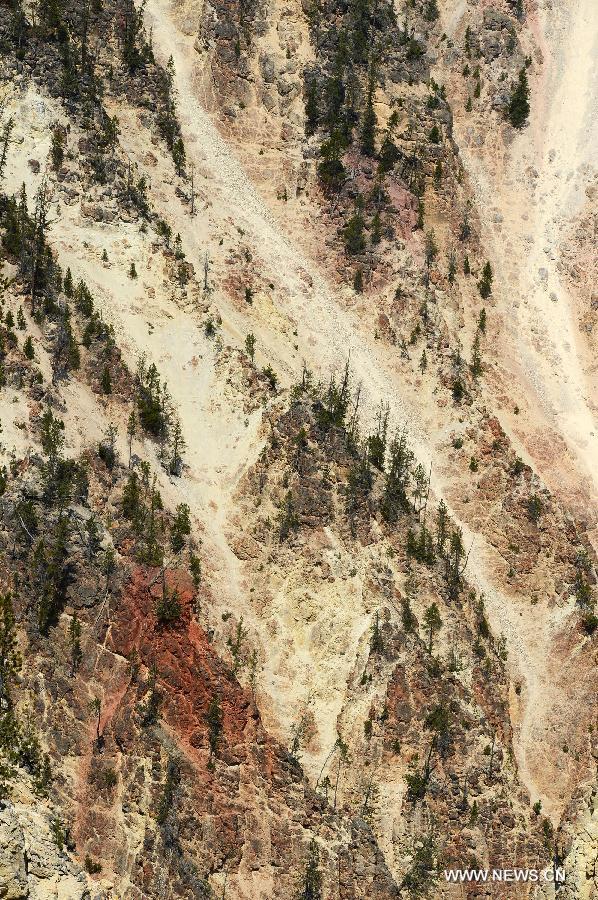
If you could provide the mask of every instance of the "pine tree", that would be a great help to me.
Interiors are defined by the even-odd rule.
[[[73,613],[69,627],[69,641],[71,660],[71,677],[75,677],[74,676],[82,659],[82,652],[80,640],[81,634],[81,625],[76,613]]]
[[[457,261],[455,251],[451,250],[449,255],[448,268],[448,280],[451,285],[454,283],[457,270]]]
[[[306,89],[305,114],[306,116],[306,135],[310,136],[314,134],[317,127],[319,116],[319,112],[317,98],[317,83],[315,77],[308,81]]]
[[[410,475],[410,467],[413,456],[407,445],[406,433],[402,432],[393,439],[390,448],[390,456],[381,505],[381,511],[384,518],[387,522],[393,523],[397,521],[400,512],[408,509],[407,491]]]
[[[365,224],[363,216],[359,207],[352,217],[348,221],[343,230],[343,235],[346,252],[351,255],[357,255],[361,253],[365,250],[365,238],[364,234]]]
[[[373,99],[372,92],[370,89],[368,96],[366,107],[363,115],[361,135],[361,149],[364,154],[370,157],[375,156],[375,137],[377,122],[377,118],[373,106]]]
[[[489,261],[487,261],[482,271],[482,277],[478,283],[478,287],[480,295],[483,299],[487,299],[490,295],[492,291],[493,273],[491,265]]]
[[[11,143],[11,136],[15,123],[13,117],[9,117],[7,121],[2,126],[2,131],[0,135],[0,180],[2,179],[7,160],[9,147]]]
[[[53,169],[57,172],[62,166],[64,159],[64,147],[65,141],[63,129],[59,124],[53,130],[52,134],[50,154],[51,156]]]
[[[480,347],[480,336],[479,331],[476,331],[472,349],[472,357],[470,365],[471,372],[475,379],[482,374],[482,365]]]
[[[101,379],[101,384],[102,392],[106,395],[111,394],[112,390],[112,383],[109,366],[105,365],[103,369]]]
[[[519,72],[517,84],[513,88],[508,108],[508,117],[513,127],[520,129],[526,124],[530,112],[529,97],[529,87],[525,66]]]
[[[63,289],[64,293],[67,298],[72,298],[73,294],[73,281],[71,272],[70,267],[67,267],[66,273],[63,282]]]
[[[176,419],[172,428],[172,432],[170,438],[171,456],[169,469],[171,474],[180,477],[182,465],[182,458],[181,454],[185,447],[185,443],[180,422]]]
[[[314,838],[312,838],[309,845],[305,873],[302,880],[301,889],[299,895],[299,900],[322,900],[322,876],[319,866],[320,855],[318,846]]]
[[[253,363],[254,358],[256,341],[255,336],[252,332],[246,335],[245,343],[245,347],[247,354]]]
[[[130,413],[127,424],[127,434],[129,442],[129,456],[128,467],[130,468],[131,463],[132,451],[132,445],[133,439],[136,434],[136,424],[137,426],[136,418],[134,410]]]
[[[21,659],[18,649],[16,634],[14,613],[12,603],[12,597],[10,593],[0,594],[0,700],[10,707],[11,701],[10,689],[21,668]]]
[[[176,509],[176,513],[171,528],[170,542],[173,552],[180,553],[185,544],[185,537],[189,536],[191,532],[190,509],[187,504],[179,504]]]
[[[432,603],[426,610],[424,616],[424,624],[428,630],[429,634],[428,643],[428,652],[432,654],[433,638],[434,634],[442,627],[442,620],[436,603]]]
[[[186,155],[183,141],[181,137],[178,137],[174,143],[172,151],[173,160],[175,164],[178,176],[182,176],[184,170],[186,159]]]
[[[23,346],[23,350],[24,354],[28,360],[33,360],[35,355],[33,346],[32,337],[28,336],[25,341]]]
[[[208,737],[210,756],[210,762],[215,754],[222,734],[223,726],[223,717],[222,710],[218,696],[214,695],[209,704],[206,716],[209,731]]]

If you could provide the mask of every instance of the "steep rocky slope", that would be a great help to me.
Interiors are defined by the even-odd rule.
[[[553,897],[550,883],[450,885],[445,868],[565,867],[564,897],[596,897],[595,426],[592,388],[593,318],[592,58],[597,22],[593,4],[463,3],[178,3],[105,1],[92,4],[4,5],[0,31],[4,92],[0,107],[1,369],[0,885],[6,897]],[[513,102],[523,77],[531,86],[529,115]]]

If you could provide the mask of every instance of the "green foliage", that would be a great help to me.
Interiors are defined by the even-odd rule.
[[[174,142],[172,150],[172,156],[177,172],[179,176],[183,175],[186,161],[186,154],[182,138],[179,136]]]
[[[209,704],[206,716],[206,720],[208,727],[208,738],[210,754],[210,758],[216,754],[218,746],[222,736],[223,728],[223,715],[220,701],[217,695],[214,695]]]
[[[342,154],[344,150],[344,146],[343,141],[339,132],[335,130],[327,141],[323,143],[320,149],[320,161],[317,168],[318,176],[323,188],[329,192],[338,192],[346,180],[346,172],[342,160]]]
[[[437,878],[436,863],[436,844],[434,836],[430,833],[416,843],[413,850],[411,864],[401,883],[401,889],[406,890],[408,896],[414,898],[428,895],[431,886]]]
[[[143,510],[142,505],[142,490],[137,472],[133,471],[129,476],[124,489],[121,503],[123,515],[129,520],[135,524],[140,522]]]
[[[88,874],[99,874],[102,870],[102,865],[98,862],[93,860],[91,856],[88,853],[85,857],[84,866],[85,869]]]
[[[238,671],[245,665],[245,658],[243,650],[243,646],[248,636],[248,631],[244,628],[242,615],[240,619],[237,623],[235,630],[234,637],[228,638],[227,643],[233,659],[233,675],[237,675]]]
[[[423,563],[429,566],[433,565],[435,561],[435,551],[433,538],[431,533],[427,528],[425,523],[421,523],[418,534],[413,529],[409,528],[407,532],[407,536],[406,553],[408,557],[413,557],[419,562]]]
[[[456,403],[460,403],[464,398],[466,393],[465,386],[461,378],[457,377],[458,378],[453,379],[452,388],[452,393],[453,399]]]
[[[368,95],[368,99],[362,120],[361,141],[361,150],[366,156],[373,157],[375,154],[375,140],[377,120],[372,101],[372,92],[370,91]]]
[[[11,687],[21,668],[21,657],[19,652],[16,634],[15,621],[12,603],[12,597],[10,593],[0,594],[0,703],[6,704],[6,709],[11,707]]]
[[[103,394],[108,395],[112,393],[112,381],[109,367],[105,365],[102,371],[101,382],[100,382]]]
[[[428,644],[428,651],[431,655],[434,635],[442,626],[442,621],[437,604],[434,602],[429,606],[428,606],[424,614],[423,623],[429,633]]]
[[[357,255],[363,252],[366,246],[365,237],[365,223],[361,210],[357,209],[354,214],[343,228],[343,239],[346,252],[351,255]]]
[[[164,626],[170,625],[178,621],[182,613],[182,608],[177,590],[170,591],[163,580],[163,589],[161,595],[156,604],[156,617],[159,625]]]
[[[193,553],[190,553],[189,558],[189,569],[196,592],[201,584],[202,574],[201,562],[198,556]]]
[[[438,7],[437,0],[428,0],[425,6],[424,17],[428,22],[432,22],[436,21],[439,17],[439,11]]]
[[[177,790],[181,780],[180,766],[174,758],[170,758],[167,764],[166,777],[161,796],[157,807],[156,816],[156,821],[159,826],[163,826],[166,822],[174,804]]]
[[[384,648],[379,618],[379,612],[376,612],[371,628],[370,649],[372,653],[381,653]]]
[[[74,676],[82,660],[82,651],[80,639],[81,637],[81,625],[75,611],[72,617],[69,626],[69,644],[71,660],[71,677]]]
[[[245,339],[245,346],[246,352],[253,363],[255,353],[256,339],[254,333],[248,333]]]
[[[64,159],[65,136],[64,131],[60,125],[56,125],[52,133],[50,154],[54,171],[58,171],[62,166]]]
[[[319,119],[318,94],[316,78],[312,78],[306,83],[305,95],[306,136],[310,136],[315,133]]]
[[[389,449],[389,463],[385,480],[381,505],[381,512],[384,520],[392,524],[396,523],[401,512],[406,512],[409,508],[409,503],[407,497],[407,492],[410,476],[410,468],[413,458],[413,453],[409,450],[405,430],[394,437]]]
[[[489,297],[492,291],[493,274],[491,265],[489,261],[487,261],[482,271],[482,277],[478,283],[478,287],[480,295],[484,300]]]
[[[148,693],[147,699],[145,703],[140,705],[139,710],[140,722],[141,726],[145,728],[153,725],[157,722],[162,696],[159,690],[157,680],[158,674],[154,663],[150,669],[146,686]]]
[[[190,511],[190,507],[186,504],[179,504],[176,509],[176,513],[171,528],[170,541],[173,552],[178,553],[185,547],[185,537],[189,536],[191,532]]]
[[[412,609],[409,597],[401,598],[401,617],[403,629],[408,634],[414,634],[418,625],[418,621]]]
[[[543,504],[541,499],[536,495],[532,495],[527,502],[527,513],[529,518],[533,523],[537,523],[543,511]]]
[[[513,127],[520,129],[525,125],[528,119],[530,111],[529,98],[529,86],[525,66],[519,72],[518,80],[512,90],[508,108],[508,118]]]
[[[170,399],[165,385],[161,385],[159,373],[154,363],[147,367],[143,355],[138,362],[137,375],[139,420],[143,429],[153,436],[159,438],[163,441],[166,439],[170,417]]]
[[[281,542],[284,542],[292,532],[297,531],[299,527],[299,519],[296,510],[293,496],[291,491],[287,491],[279,515],[279,538]]]
[[[31,336],[28,336],[25,341],[23,345],[23,350],[25,357],[29,360],[33,360],[35,355],[32,338]]]
[[[55,624],[64,602],[69,572],[67,551],[70,534],[70,529],[68,517],[61,513],[56,523],[46,537],[38,541],[32,557],[32,569],[37,587],[38,599],[38,625],[41,633],[46,634],[50,626]]]
[[[320,869],[320,853],[319,848],[313,836],[309,844],[305,870],[299,892],[297,896],[297,900],[322,900],[323,896],[322,889],[322,875]]]

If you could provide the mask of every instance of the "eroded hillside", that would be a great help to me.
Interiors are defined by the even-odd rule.
[[[596,535],[593,243],[596,12],[592,3],[386,3],[183,2],[115,0],[26,6],[11,0],[0,5],[0,154],[1,320],[0,885],[6,897],[116,897],[339,898],[556,896],[550,883],[450,885],[442,874],[447,868],[566,868],[559,897],[596,898]]]

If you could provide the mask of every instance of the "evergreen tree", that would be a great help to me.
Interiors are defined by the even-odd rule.
[[[490,295],[492,291],[493,273],[491,265],[489,261],[487,261],[482,271],[482,277],[478,283],[478,287],[480,295],[483,299],[487,299]]]
[[[407,445],[406,433],[402,432],[393,439],[390,448],[390,456],[381,505],[381,511],[384,518],[387,522],[393,523],[397,521],[400,512],[408,509],[407,488],[410,476],[410,467],[413,456]]]
[[[64,159],[64,148],[65,142],[64,131],[60,125],[56,125],[52,133],[50,154],[54,171],[58,171],[62,166]]]
[[[425,611],[423,622],[429,633],[428,642],[428,653],[432,653],[433,640],[434,634],[442,627],[442,620],[436,603],[432,603]]]
[[[318,846],[314,838],[312,838],[309,845],[305,873],[302,880],[301,889],[299,895],[299,900],[322,900],[322,875],[319,868],[320,854]]]
[[[512,91],[508,108],[508,117],[513,127],[520,129],[526,124],[530,112],[529,97],[529,86],[525,66],[519,72],[518,80]]]
[[[171,457],[169,466],[170,474],[180,477],[182,465],[182,453],[185,447],[185,442],[183,437],[181,425],[177,418],[175,419],[170,438]]]
[[[479,331],[476,331],[472,349],[472,357],[470,365],[471,372],[475,379],[482,374],[482,365],[480,347],[480,336]]]
[[[361,253],[365,250],[365,237],[364,233],[365,225],[363,215],[359,207],[348,221],[343,230],[343,235],[346,252],[351,255],[357,255]]]
[[[178,137],[174,143],[172,151],[173,160],[175,164],[178,176],[181,176],[184,171],[186,159],[186,155],[183,141],[181,137]]]
[[[245,343],[245,347],[247,354],[253,363],[254,358],[256,341],[254,333],[250,333],[246,336]]]
[[[188,504],[178,504],[175,516],[171,528],[170,542],[173,552],[178,553],[184,548],[185,542],[185,538],[191,533],[190,510]]]
[[[67,298],[72,298],[73,294],[73,281],[71,272],[70,267],[67,267],[66,273],[63,282],[63,289],[64,293]]]
[[[373,106],[373,100],[371,89],[368,94],[367,104],[363,115],[361,135],[361,149],[364,154],[370,157],[375,156],[375,137],[377,122],[376,115]]]
[[[102,392],[106,395],[111,394],[112,390],[112,384],[109,366],[105,365],[102,372],[101,380],[101,384]]]
[[[4,704],[9,708],[11,704],[11,687],[21,668],[21,659],[17,643],[15,623],[11,593],[0,594],[0,702],[0,711]]]
[[[69,627],[69,643],[71,659],[71,677],[74,677],[82,659],[82,652],[80,639],[81,637],[81,625],[76,613],[73,613]]]
[[[457,261],[455,251],[451,250],[449,255],[448,268],[448,280],[451,285],[454,283],[457,270]]]
[[[310,136],[315,133],[318,123],[319,116],[318,101],[318,92],[316,78],[311,78],[308,82],[306,88],[305,112],[306,118],[306,135]]]
[[[23,352],[27,359],[32,360],[34,359],[34,350],[33,346],[32,337],[28,336],[25,341],[23,347]]]
[[[132,441],[136,434],[136,418],[134,410],[130,413],[127,424],[127,434],[129,442],[129,456],[128,467],[130,468],[131,463],[132,451]]]
[[[218,696],[214,695],[209,704],[206,716],[208,728],[208,737],[210,756],[210,762],[212,762],[212,758],[216,753],[223,729],[223,717],[222,710]]]

